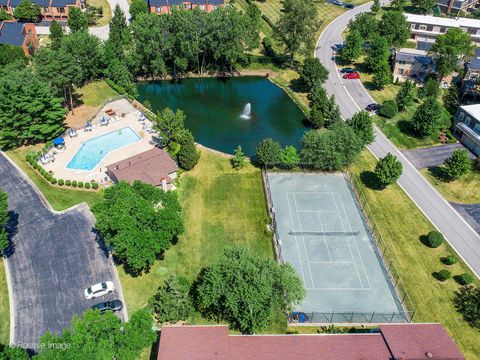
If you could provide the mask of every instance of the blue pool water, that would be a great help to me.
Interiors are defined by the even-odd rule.
[[[86,170],[91,170],[110,152],[134,143],[140,140],[141,138],[135,131],[128,127],[123,128],[88,140],[83,143],[74,156],[67,165],[67,168],[71,169]]]

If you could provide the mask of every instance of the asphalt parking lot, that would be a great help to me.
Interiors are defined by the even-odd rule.
[[[68,325],[75,314],[81,314],[92,305],[102,301],[121,298],[118,281],[112,263],[99,246],[92,231],[93,221],[89,208],[84,204],[62,213],[55,213],[49,210],[43,199],[31,184],[7,159],[0,151],[0,188],[7,192],[9,197],[9,211],[11,212],[12,250],[7,259],[12,294],[14,319],[13,324],[13,344],[35,350],[35,345],[46,331],[59,334]],[[83,293],[85,288],[96,283],[109,280],[113,281],[116,289],[113,293],[93,300],[86,300]],[[123,311],[118,314],[123,319],[125,315]]]
[[[462,150],[466,149],[471,159],[475,159],[475,156],[465,147],[460,143],[453,143],[455,144],[450,144],[417,149],[411,150],[407,150],[401,151],[410,161],[417,169],[426,168],[441,165],[454,151],[459,149]]]

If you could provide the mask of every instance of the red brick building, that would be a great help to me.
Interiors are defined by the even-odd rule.
[[[171,12],[173,8],[183,8],[188,10],[192,10],[198,7],[200,10],[208,12],[214,11],[216,8],[224,6],[224,0],[146,0],[151,13],[162,14],[166,14]]]
[[[68,12],[70,7],[77,7],[81,9],[85,9],[85,0],[29,0],[34,4],[40,6],[41,16],[41,20],[52,20],[63,21],[68,19]],[[20,4],[21,0],[0,0],[0,8],[4,10],[8,13],[13,16],[16,7]]]
[[[428,360],[464,360],[464,357],[441,324],[414,324],[399,324],[381,325],[379,332],[363,334],[320,334],[298,335],[228,335],[228,326],[167,326],[162,328],[160,338],[158,356],[157,360],[296,360]]]
[[[35,27],[34,23],[21,23],[10,21],[4,21],[0,23],[0,44],[8,44],[22,47],[26,56],[32,55],[34,51],[38,46],[38,38]]]

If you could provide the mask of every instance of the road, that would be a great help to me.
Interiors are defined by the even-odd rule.
[[[480,277],[480,237],[474,230],[459,214],[422,176],[408,160],[386,137],[379,129],[375,128],[376,138],[374,143],[369,146],[369,150],[378,158],[384,157],[389,152],[397,157],[403,163],[403,173],[398,182],[400,186],[438,230],[442,232],[447,240],[477,276]],[[349,118],[368,104],[374,102],[359,80],[343,80],[340,76],[334,60],[333,48],[337,45],[343,43],[342,33],[347,26],[349,21],[354,18],[357,14],[368,11],[372,3],[370,2],[349,11],[331,22],[320,36],[317,43],[315,54],[329,71],[329,76],[325,85],[329,96],[333,94],[344,118]],[[383,0],[382,5],[388,3]]]
[[[9,285],[11,325],[10,344],[36,351],[39,339],[47,330],[58,335],[65,328],[70,326],[71,319],[76,314],[81,314],[93,305],[106,300],[119,299],[123,301],[120,284],[111,260],[102,250],[96,240],[96,235],[92,230],[94,223],[88,206],[84,204],[63,212],[54,212],[50,210],[43,198],[25,174],[15,167],[4,154],[0,151],[0,188],[8,193],[10,220],[9,226],[12,236],[12,247],[6,257],[7,279]],[[116,290],[112,293],[95,300],[86,300],[83,292],[85,288],[96,283],[110,280],[114,282]],[[126,310],[119,314],[122,319],[126,319]]]
[[[126,16],[128,22],[129,22],[131,17],[129,11],[129,5],[128,0],[108,0],[108,2],[111,8],[112,13],[112,17],[116,5],[118,4]],[[89,33],[98,37],[102,40],[106,40],[108,39],[109,31],[109,25],[105,25],[107,26],[97,27],[90,27],[89,29]]]

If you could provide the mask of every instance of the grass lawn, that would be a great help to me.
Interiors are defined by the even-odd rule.
[[[83,202],[85,202],[91,206],[100,200],[102,196],[102,190],[96,191],[65,189],[53,186],[48,182],[29,165],[25,159],[25,156],[28,151],[38,151],[43,145],[35,145],[7,151],[6,153],[27,175],[36,185],[46,198],[54,210],[61,211]]]
[[[421,243],[420,237],[433,230],[433,226],[397,184],[393,185],[384,190],[374,190],[361,183],[372,212],[372,217],[375,221],[388,247],[389,256],[394,262],[405,284],[416,307],[415,322],[441,322],[455,340],[468,359],[477,359],[480,352],[480,331],[474,329],[461,319],[461,315],[456,312],[451,300],[458,286],[454,280],[450,279],[443,283],[436,280],[431,274],[447,267],[454,276],[470,270],[461,262],[451,266],[442,265],[440,258],[455,253],[446,243],[435,250],[428,248]],[[361,179],[370,178],[376,162],[370,153],[365,151],[351,169]]]
[[[108,25],[112,17],[112,10],[107,0],[87,0],[87,6],[100,7],[103,9],[103,16],[99,19],[98,19],[96,23],[93,27],[99,27],[103,26]]]
[[[126,274],[120,266],[118,269],[125,298],[130,313],[144,306],[168,275],[174,274],[194,280],[201,268],[210,264],[221,255],[225,246],[232,244],[243,244],[253,249],[255,253],[273,258],[271,236],[266,229],[268,219],[260,170],[248,164],[242,171],[233,170],[228,159],[202,150],[200,160],[195,169],[182,175],[179,190],[179,198],[183,208],[183,214],[186,230],[176,245],[166,252],[163,260],[157,262],[148,274],[137,277],[132,277]]]
[[[438,174],[438,168],[433,168],[431,169],[422,169],[422,173],[448,201],[466,204],[473,204],[480,203],[480,171],[474,170],[456,180],[448,182],[442,181],[441,177]]]
[[[0,345],[9,345],[10,316],[9,311],[9,302],[8,289],[7,287],[5,269],[3,259],[0,258]]]

